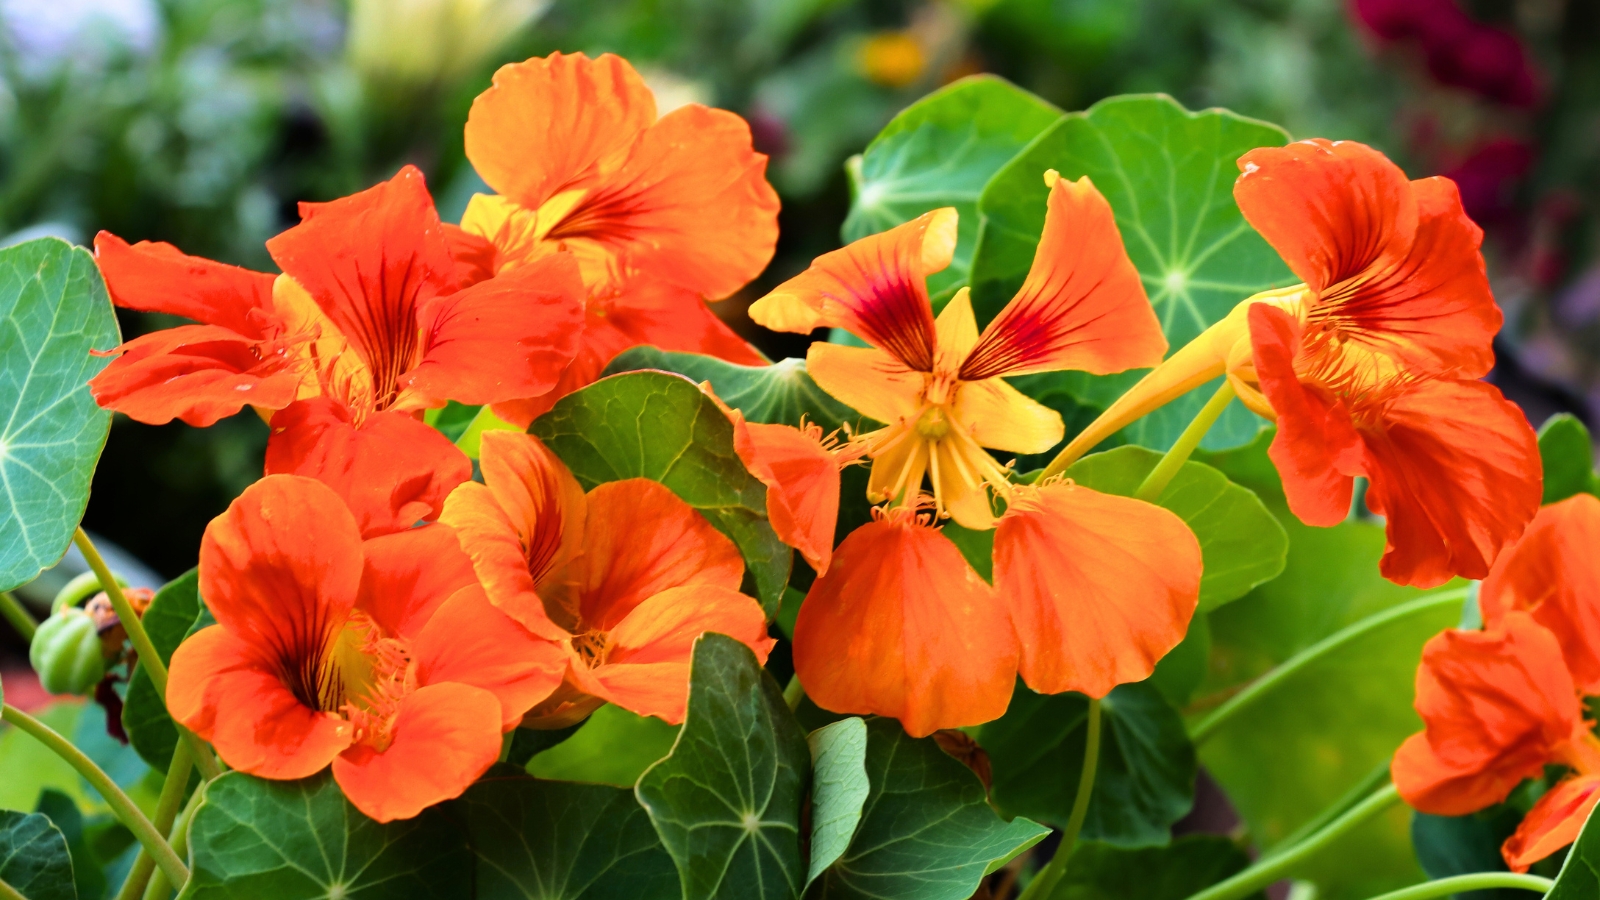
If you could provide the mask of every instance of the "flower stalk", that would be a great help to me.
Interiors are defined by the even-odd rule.
[[[1053,895],[1055,888],[1065,876],[1072,852],[1086,816],[1096,777],[1101,740],[1102,714],[1100,699],[1091,699],[1088,710],[1086,743],[1084,761],[1077,792],[1067,825],[1063,831],[1061,842],[1049,862],[1023,892],[1019,900],[1045,900]]]
[[[174,821],[182,805],[194,762],[192,752],[186,742],[180,741],[175,746],[165,781],[158,799],[153,823],[156,829],[163,834],[170,833]],[[155,867],[154,856],[141,849],[129,873],[117,895],[116,900],[138,900],[144,893]]]
[[[24,641],[31,642],[38,626],[38,622],[24,606],[18,598],[10,591],[0,591],[0,613],[15,629]]]

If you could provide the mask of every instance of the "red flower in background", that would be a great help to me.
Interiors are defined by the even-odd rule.
[[[1351,14],[1384,40],[1392,41],[1416,41],[1424,52],[1429,72],[1442,84],[1464,88],[1496,102],[1522,107],[1536,106],[1541,98],[1539,79],[1525,48],[1514,34],[1475,21],[1453,0],[1350,0]]]

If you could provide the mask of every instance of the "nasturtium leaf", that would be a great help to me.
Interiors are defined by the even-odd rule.
[[[1231,195],[1239,156],[1254,147],[1285,144],[1289,138],[1281,128],[1219,109],[1191,113],[1165,95],[1131,95],[1104,99],[1085,112],[1068,114],[998,172],[985,188],[978,207],[985,220],[971,272],[974,305],[980,324],[995,315],[1020,287],[1032,260],[1044,222],[1047,192],[1042,176],[1049,168],[1072,180],[1088,175],[1112,206],[1128,254],[1139,271],[1172,350],[1179,349],[1251,294],[1297,281],[1272,248],[1244,220]],[[1122,434],[1131,443],[1166,450],[1210,396],[1214,383],[1190,393],[1126,428]],[[1106,407],[1143,374],[1143,370],[1106,377],[1063,372],[1054,378],[1088,405]],[[1202,446],[1219,449],[1248,442],[1264,423],[1235,400],[1211,430]]]
[[[608,704],[599,708],[567,739],[534,755],[526,767],[529,774],[544,779],[607,784],[622,787],[632,787],[644,771],[669,753],[680,729],[654,717],[641,716],[615,705]]]
[[[863,421],[859,414],[819,388],[807,373],[805,359],[788,358],[767,366],[745,366],[694,353],[664,351],[652,346],[639,346],[623,352],[613,359],[604,371],[604,375],[643,370],[659,370],[680,374],[698,383],[707,381],[722,401],[741,412],[749,422],[798,426],[802,417],[821,426],[826,431],[832,431],[848,421],[854,426]]]
[[[462,404],[455,401],[449,401],[444,407],[429,409],[424,414],[424,421],[453,442],[460,439],[480,412],[482,406]]]
[[[852,206],[841,232],[846,243],[894,227],[933,209],[953,205],[959,214],[956,254],[949,268],[928,278],[929,291],[937,305],[967,281],[979,232],[978,199],[990,177],[1036,137],[1061,118],[1061,111],[1034,95],[992,75],[977,75],[957,81],[927,96],[901,111],[847,167],[852,187]]]
[[[807,876],[800,841],[801,806],[810,780],[811,759],[805,736],[784,701],[781,691],[747,646],[725,635],[707,633],[695,641],[687,716],[671,754],[641,775],[635,791],[677,867],[684,900],[775,900],[798,897]]]
[[[1582,422],[1570,414],[1563,413],[1550,417],[1539,430],[1538,442],[1544,473],[1543,504],[1550,504],[1584,492],[1600,495],[1600,479],[1595,472],[1594,450],[1589,432]]]
[[[868,737],[866,723],[856,716],[816,729],[808,736],[813,768],[811,825],[809,869],[806,881],[808,885],[837,860],[847,849],[861,819],[863,808],[870,791],[866,767]]]
[[[206,784],[204,798],[191,819],[190,844],[193,874],[182,896],[199,900],[272,897],[276,900],[319,900],[336,897],[358,897],[364,900],[430,898],[470,898],[472,860],[462,828],[445,813],[433,808],[412,819],[382,824],[372,821],[348,803],[327,771],[300,781],[270,781],[231,771]]]
[[[806,891],[807,900],[962,900],[972,895],[983,876],[1045,838],[1050,830],[1024,818],[1002,821],[987,804],[984,787],[972,770],[944,752],[932,738],[910,739],[896,720],[880,718],[867,723],[866,766],[870,787],[862,818],[849,849]]]
[[[1181,709],[1187,706],[1206,677],[1211,649],[1211,636],[1208,613],[1198,611],[1192,618],[1184,639],[1157,663],[1148,683],[1157,688],[1174,708]]]
[[[0,810],[0,881],[10,886],[30,900],[76,900],[77,896],[72,859],[63,833],[44,814],[26,814],[9,810]]]
[[[103,808],[103,801],[90,789],[72,766],[30,735],[8,724],[0,724],[0,791],[0,809],[31,810],[35,808],[44,790],[56,790],[70,797],[83,808]],[[58,734],[69,735],[73,733],[86,705],[83,701],[73,699],[53,702],[31,713]]]
[[[1182,900],[1241,871],[1250,864],[1250,857],[1226,836],[1208,834],[1191,834],[1175,839],[1167,846],[1130,849],[1097,842],[1082,843],[1074,850],[1065,876],[1045,900]],[[1246,900],[1262,900],[1264,893],[1256,892]]]
[[[987,581],[992,582],[994,529],[969,529],[951,521],[942,526],[941,531],[961,552],[963,556],[978,574]]]
[[[1204,565],[1200,594],[1200,611],[1208,611],[1244,595],[1257,585],[1271,580],[1283,572],[1289,539],[1275,517],[1252,491],[1231,482],[1220,472],[1202,463],[1186,461],[1156,502],[1184,519],[1201,544]],[[1142,447],[1127,446],[1085,457],[1068,468],[1066,475],[1078,484],[1106,493],[1131,497],[1161,459],[1161,454]]]
[[[477,864],[475,900],[678,900],[678,876],[646,813],[629,789],[534,779],[509,766],[495,767],[454,805],[463,812]]]
[[[1435,879],[1473,873],[1509,871],[1501,851],[1502,842],[1514,832],[1521,819],[1520,811],[1501,805],[1473,815],[1450,817],[1413,813],[1411,836],[1417,860],[1430,879]],[[1465,900],[1515,900],[1528,894],[1507,889],[1469,892],[1458,896]]]
[[[1600,817],[1592,812],[1569,852],[1554,886],[1545,896],[1545,900],[1589,900],[1600,895],[1600,822]]]
[[[108,883],[101,858],[96,854],[90,834],[86,833],[85,820],[82,812],[71,798],[56,790],[50,789],[42,792],[36,812],[45,816],[61,831],[69,852],[77,895],[86,900],[103,897]],[[131,840],[131,833],[112,818],[113,827]],[[119,852],[126,847],[112,847]]]
[[[133,747],[152,768],[164,772],[169,767],[178,734],[163,701],[143,666],[137,666],[128,684],[122,715],[123,726]],[[169,664],[173,653],[193,626],[200,612],[197,570],[192,569],[159,589],[140,620],[164,662]]]
[[[733,448],[732,424],[694,382],[676,374],[648,371],[625,373],[600,380],[559,400],[554,408],[534,422],[530,431],[544,441],[569,467],[585,490],[606,482],[642,477],[659,481],[702,514],[740,548],[755,590],[770,616],[776,612],[788,580],[793,553],[775,534],[766,516],[765,486],[745,469]]]
[[[525,768],[534,756],[559,744],[572,736],[585,723],[581,723],[563,728],[547,730],[542,729],[516,728],[507,736],[502,761],[520,768]]]
[[[0,250],[0,409],[7,420],[0,427],[0,590],[28,582],[63,556],[86,508],[92,476],[110,426],[111,414],[95,403],[87,384],[109,361],[92,353],[117,348],[121,337],[104,283],[89,252],[55,238],[43,238]]]
[[[1126,847],[1165,844],[1172,824],[1188,813],[1193,803],[1196,769],[1195,752],[1180,716],[1154,685],[1140,683],[1120,685],[1102,700],[1102,732],[1097,774],[1082,833],[1084,838]],[[1004,717],[980,727],[977,739],[991,759],[994,801],[1007,815],[1024,815],[1054,824],[1066,824],[1077,793],[1087,739],[1088,698],[1078,694],[1039,695],[1020,684]]]

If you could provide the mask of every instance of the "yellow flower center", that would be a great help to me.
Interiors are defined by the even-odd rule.
[[[951,430],[950,413],[948,409],[941,405],[933,405],[924,409],[915,423],[914,428],[918,436],[928,441],[939,441],[946,437]]]

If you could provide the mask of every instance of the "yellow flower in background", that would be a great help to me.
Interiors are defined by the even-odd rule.
[[[904,88],[914,83],[927,71],[928,55],[919,41],[907,30],[886,30],[874,34],[863,43],[859,51],[858,64],[862,72],[870,81],[890,88]]]
[[[547,9],[549,0],[352,0],[346,51],[350,62],[365,80],[417,84],[451,80],[471,72]]]

